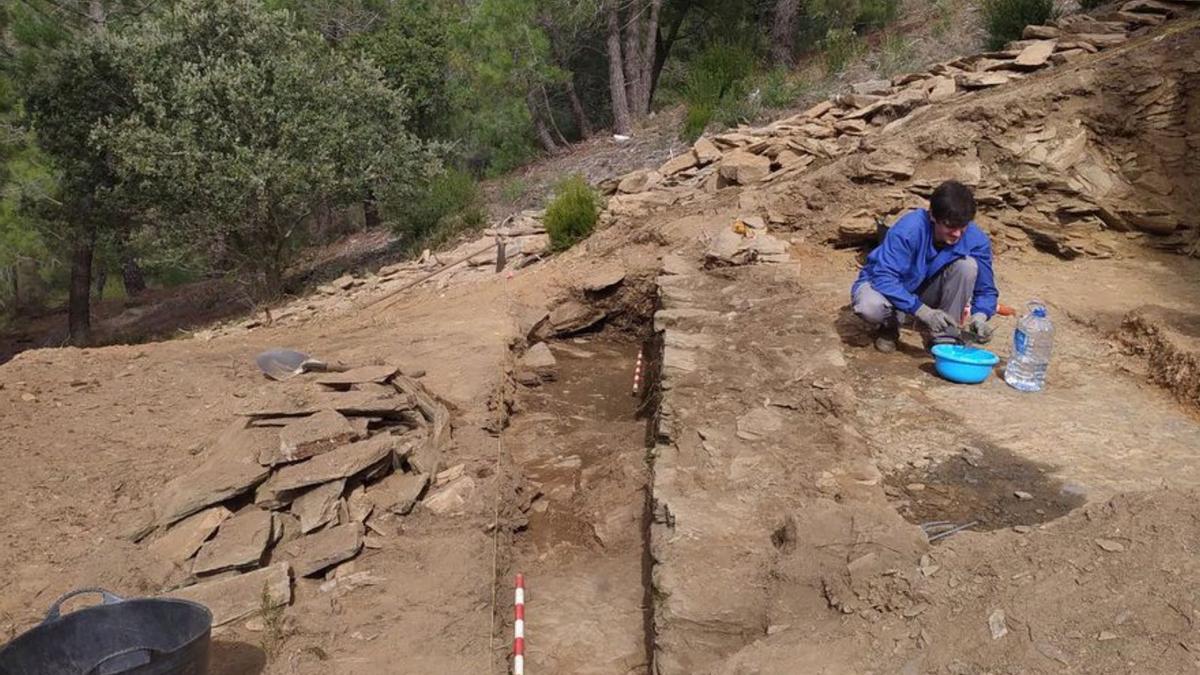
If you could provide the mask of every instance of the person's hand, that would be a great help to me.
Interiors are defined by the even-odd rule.
[[[950,330],[956,326],[954,320],[945,312],[939,309],[934,309],[923,304],[916,312],[916,317],[929,328],[932,333],[936,335],[945,334],[952,331]]]
[[[969,326],[969,331],[975,335],[977,343],[985,344],[992,339],[994,331],[993,327],[989,324],[987,315],[981,313],[975,313],[970,317]]]

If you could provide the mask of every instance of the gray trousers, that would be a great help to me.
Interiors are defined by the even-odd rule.
[[[919,288],[917,294],[925,305],[945,311],[957,324],[966,305],[972,297],[978,270],[977,262],[968,256],[953,262]],[[875,325],[896,325],[899,321],[899,314],[890,301],[872,287],[868,281],[858,288],[853,297],[853,311],[866,322]]]

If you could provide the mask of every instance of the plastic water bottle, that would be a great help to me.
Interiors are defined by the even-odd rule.
[[[1005,381],[1019,391],[1034,392],[1044,389],[1046,373],[1049,365],[1054,335],[1054,327],[1047,315],[1046,307],[1039,300],[1028,303],[1028,311],[1019,321],[1014,334],[1012,352],[1004,373]]]

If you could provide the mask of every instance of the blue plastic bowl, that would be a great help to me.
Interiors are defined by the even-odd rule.
[[[990,375],[994,366],[999,362],[999,357],[987,350],[958,345],[943,344],[934,346],[931,351],[935,359],[935,368],[942,377],[953,382],[967,384],[976,384],[984,382]]]

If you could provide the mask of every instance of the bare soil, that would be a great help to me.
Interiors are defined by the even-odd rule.
[[[861,252],[834,245],[843,216],[862,210],[883,213],[922,203],[901,181],[862,179],[860,155],[822,162],[768,189],[722,189],[671,208],[621,218],[566,254],[507,275],[470,274],[453,284],[417,286],[388,307],[348,303],[291,324],[137,346],[25,350],[0,367],[0,426],[3,436],[0,637],[34,627],[55,597],[73,588],[100,585],[128,595],[158,595],[186,576],[127,537],[163,483],[203,461],[216,434],[247,401],[276,391],[251,361],[263,349],[284,345],[347,364],[389,363],[425,372],[422,382],[451,409],[454,443],[445,460],[476,482],[460,512],[437,514],[421,505],[351,564],[373,580],[357,588],[301,579],[279,625],[239,620],[215,636],[215,673],[505,673],[510,654],[513,574],[527,574],[529,660],[546,673],[797,673],[1189,672],[1197,667],[1196,597],[1200,420],[1183,383],[1163,374],[1183,372],[1200,306],[1200,261],[1172,253],[1195,226],[1159,235],[1115,231],[1091,221],[1007,220],[1015,202],[1062,203],[1062,185],[992,149],[1040,128],[1097,123],[1087,143],[1098,163],[1137,150],[1145,176],[1173,166],[1164,138],[1190,146],[1200,126],[1193,88],[1200,31],[1194,19],[1180,19],[1126,45],[990,92],[928,109],[895,133],[869,137],[867,151],[910,158],[918,181],[976,166],[986,200],[979,222],[994,236],[1002,301],[1018,306],[1035,296],[1047,302],[1058,329],[1048,389],[1034,396],[1014,391],[997,377],[972,388],[937,379],[912,332],[896,355],[877,354],[845,307]],[[790,242],[788,263],[706,266],[703,251],[736,217],[785,214],[770,230]],[[1120,121],[1131,91],[1152,76],[1179,83],[1165,134]],[[1197,173],[1183,164],[1159,192],[1115,204],[1194,212]],[[604,316],[584,334],[556,335],[533,321],[569,299]],[[539,339],[550,339],[558,378],[535,386],[518,384],[519,357]],[[650,406],[630,394],[638,347],[645,347]],[[1140,336],[1161,326],[1174,356],[1161,368]],[[931,543],[921,523],[977,524]],[[598,271],[617,267],[625,276],[608,289],[585,290]],[[1007,357],[1014,320],[1001,318],[993,350]]]

